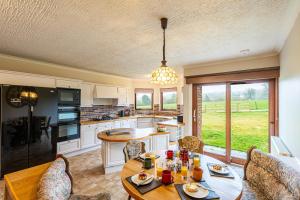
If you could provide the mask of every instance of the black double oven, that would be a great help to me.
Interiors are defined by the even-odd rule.
[[[78,89],[74,89],[58,88],[58,137],[57,142],[65,141],[80,138],[80,95],[81,91]]]

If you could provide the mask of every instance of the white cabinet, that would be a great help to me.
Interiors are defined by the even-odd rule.
[[[132,88],[127,88],[127,98],[126,96],[127,101],[127,105],[134,104],[134,100],[135,102],[134,97],[135,97],[134,93],[134,89]]]
[[[165,150],[167,150],[169,147],[169,134],[163,134],[165,135],[160,135],[152,136],[152,151]]]
[[[80,89],[80,81],[74,80],[58,79],[56,79],[56,87],[65,88],[69,88]]]
[[[128,122],[129,120],[130,128],[137,128],[137,119],[129,119]]]
[[[92,107],[93,103],[94,84],[90,83],[81,83],[81,107]]]
[[[118,105],[123,106],[128,104],[127,101],[127,88],[120,88],[119,86],[118,91]]]
[[[117,129],[115,128],[121,128],[121,121],[114,121],[113,128]]]
[[[117,87],[109,86],[100,85],[96,85],[96,87],[94,93],[94,97],[97,98],[118,98],[118,89]]]
[[[142,118],[137,118],[137,127],[140,128],[148,128],[153,127],[154,123],[153,125],[153,118],[147,117],[148,118],[140,117]]]
[[[99,139],[98,139],[97,135],[99,135],[97,134],[103,131],[110,130],[112,127],[112,123],[102,123],[98,124],[96,129],[95,136],[95,144],[101,144],[101,140]]]
[[[80,150],[81,146],[80,148],[80,139],[73,139],[75,140],[70,140],[62,142],[57,143],[57,154],[64,154],[72,152],[79,150]]]
[[[95,141],[96,131],[97,125],[95,124],[91,125],[81,125],[81,138],[80,136],[81,144],[81,148],[88,148],[93,146],[96,145]]]
[[[121,128],[130,128],[130,124],[129,120],[122,120],[121,123]]]

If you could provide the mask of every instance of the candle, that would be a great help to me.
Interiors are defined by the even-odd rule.
[[[194,157],[194,167],[199,167],[200,165],[200,158],[198,157]]]
[[[187,174],[188,170],[187,166],[182,166],[181,171],[181,173],[183,177],[187,177]]]

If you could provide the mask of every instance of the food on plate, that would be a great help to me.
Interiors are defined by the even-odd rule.
[[[194,193],[198,191],[198,187],[195,183],[191,183],[186,185],[186,190],[189,192]]]
[[[141,180],[146,180],[147,178],[147,174],[143,171],[142,170],[139,174],[138,179]]]
[[[212,166],[214,170],[220,171],[221,169],[222,171],[222,166],[217,164],[216,164]]]
[[[149,153],[145,153],[145,157],[150,157],[151,155],[151,153],[147,152]]]

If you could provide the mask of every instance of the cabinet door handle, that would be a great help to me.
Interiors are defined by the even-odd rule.
[[[194,108],[193,113],[193,119],[195,123],[196,121],[196,110]]]

